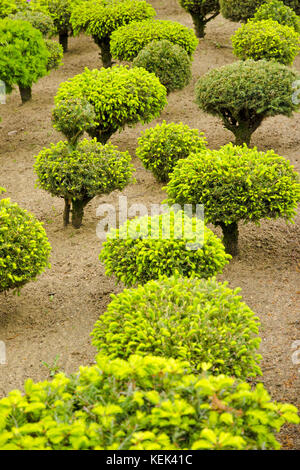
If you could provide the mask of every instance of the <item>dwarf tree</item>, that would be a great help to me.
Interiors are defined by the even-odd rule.
[[[197,37],[202,38],[205,36],[205,28],[208,22],[214,19],[218,15],[220,11],[220,7],[219,0],[179,0],[180,5],[191,15],[194,24],[195,30]]]

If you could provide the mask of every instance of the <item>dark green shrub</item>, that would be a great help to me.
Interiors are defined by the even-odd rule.
[[[78,144],[76,148],[72,147],[66,142],[59,142],[48,149],[44,148],[36,158],[35,169],[38,176],[38,185],[52,195],[64,198],[65,202],[64,219],[64,224],[68,226],[70,210],[72,204],[72,224],[76,229],[81,227],[85,206],[96,196],[110,193],[115,190],[122,190],[131,180],[134,169],[130,163],[131,158],[128,152],[119,152],[117,148],[111,144],[103,145],[95,140],[90,141],[85,139]]]
[[[112,33],[111,38],[110,47],[113,58],[123,60],[132,61],[139,53],[143,48],[153,41],[167,40],[174,44],[176,44],[185,49],[189,56],[191,57],[195,51],[198,43],[198,41],[193,30],[182,25],[176,22],[165,20],[145,20],[147,21],[133,22],[128,25],[121,27]]]
[[[115,66],[111,68],[98,70],[90,70],[86,68],[84,72],[61,84],[54,101],[58,106],[62,100],[69,100],[75,98],[87,100],[94,108],[96,114],[97,126],[87,132],[93,137],[96,137],[100,142],[105,143],[117,130],[121,130],[127,125],[132,126],[139,122],[146,123],[159,116],[162,110],[167,103],[166,96],[166,90],[155,75],[148,72],[145,69],[136,67],[130,69],[124,66]]]
[[[180,5],[188,12],[189,12],[192,17],[197,37],[202,38],[205,36],[205,28],[207,23],[213,19],[219,14],[220,10],[219,0],[179,0]]]
[[[112,58],[110,48],[110,37],[113,31],[124,25],[131,23],[133,21],[140,21],[152,18],[156,15],[154,8],[145,1],[141,0],[117,0],[101,2],[94,0],[79,4],[73,10],[71,18],[72,26],[76,34],[83,31],[87,34],[92,36],[97,45],[100,47],[102,63],[104,67],[111,67],[112,63]]]
[[[122,281],[126,286],[132,286],[138,283],[145,283],[164,275],[168,277],[177,272],[184,277],[194,276],[202,278],[209,278],[222,271],[223,267],[228,263],[230,256],[225,254],[224,246],[221,241],[212,231],[205,227],[203,232],[201,222],[195,218],[191,218],[182,211],[172,211],[151,217],[145,216],[128,221],[117,230],[113,229],[108,233],[106,241],[100,254],[100,260],[104,262],[107,275],[115,275],[118,282]]]
[[[233,132],[236,138],[236,144],[250,144],[252,134],[261,124],[264,119],[270,116],[281,115],[289,116],[300,107],[292,98],[295,91],[294,85],[300,78],[296,71],[276,62],[263,60],[258,61],[249,60],[245,61],[238,61],[210,71],[199,79],[196,86],[196,99],[200,109],[210,114],[218,116],[223,120],[224,127]]]
[[[256,12],[251,21],[259,21],[266,20],[270,19],[276,21],[281,24],[294,28],[294,30],[300,33],[300,18],[296,14],[294,10],[287,6],[280,0],[272,0],[263,4]]]
[[[261,338],[257,337],[259,323],[258,319],[246,304],[241,301],[241,297],[237,295],[239,289],[233,291],[225,284],[217,283],[215,279],[206,280],[193,278],[182,278],[172,277],[149,282],[135,289],[127,289],[113,298],[106,311],[95,324],[92,334],[92,343],[100,353],[115,358],[127,359],[132,354],[160,356],[188,361],[195,371],[201,369],[201,363],[211,363],[210,372],[217,374],[225,374],[245,378],[262,374],[258,365],[261,358],[257,353]]]
[[[58,103],[53,110],[52,117],[53,127],[59,131],[62,132],[69,142],[69,144],[75,147],[82,136],[83,136],[84,132],[96,126],[96,114],[94,108],[87,100],[76,98],[71,98],[68,100],[63,100]]]
[[[172,123],[167,124],[165,120],[161,124],[157,124],[156,127],[143,131],[141,136],[138,141],[138,147],[136,150],[137,157],[141,159],[146,169],[151,170],[159,182],[167,182],[172,171],[178,160],[185,158],[191,153],[194,153],[205,149],[207,142],[205,136],[196,129],[192,129],[181,123],[178,124]]]
[[[43,35],[45,37],[51,36],[54,32],[54,24],[52,18],[46,14],[42,12],[38,11],[33,11],[29,9],[27,10],[22,10],[14,14],[9,16],[9,18],[16,20],[28,21],[32,26],[40,31]]]
[[[101,450],[198,450],[202,449],[221,450],[281,449],[275,435],[285,423],[300,424],[297,408],[291,404],[272,402],[269,394],[261,383],[251,389],[251,385],[223,375],[215,376],[204,373],[200,376],[192,374],[187,364],[176,360],[152,356],[144,357],[137,355],[126,361],[120,359],[110,360],[106,357],[98,357],[96,365],[89,367],[81,367],[79,372],[70,377],[60,373],[50,382],[35,383],[30,379],[25,382],[25,395],[16,389],[0,401],[0,450],[26,449],[33,450],[63,450],[67,449],[82,450],[88,449]]]
[[[224,17],[233,21],[240,21],[245,22],[254,16],[258,8],[265,4],[269,2],[269,0],[220,0],[221,12]],[[283,0],[283,3],[294,10],[298,16],[300,14],[300,5],[299,0]]]
[[[166,88],[168,93],[184,88],[190,81],[192,76],[191,65],[191,60],[186,51],[178,45],[174,44],[167,40],[163,40],[159,41],[153,41],[140,51],[137,57],[133,61],[133,66],[142,67],[148,71],[154,73],[158,77],[160,81]]]
[[[0,20],[0,41],[1,45],[0,64],[0,79],[5,82],[7,91],[11,91],[14,85],[18,85],[23,103],[31,99],[31,90],[32,84],[38,81],[38,79],[47,74],[47,65],[49,54],[41,32],[36,29],[26,21],[7,19]]]
[[[48,261],[51,249],[44,229],[41,223],[32,215],[7,199],[2,199],[0,202],[0,293],[14,288],[17,292],[28,282],[34,279],[48,267],[50,266]]]
[[[58,67],[62,65],[63,53],[63,49],[61,45],[57,42],[49,39],[46,39],[45,41],[48,52],[49,53],[47,65],[47,70],[57,69]]]
[[[300,36],[293,28],[280,24],[276,21],[270,20],[263,20],[261,21],[250,21],[237,30],[232,37],[233,51],[238,58],[243,60],[250,59],[259,60],[263,59],[276,61],[286,65],[291,65],[300,49]]]
[[[235,256],[238,250],[238,225],[239,221],[259,223],[260,219],[283,218],[287,221],[291,221],[295,215],[297,206],[300,199],[300,187],[298,175],[288,161],[277,155],[271,150],[265,152],[259,152],[256,148],[250,149],[245,145],[242,147],[229,144],[218,150],[207,150],[179,161],[172,174],[167,187],[168,199],[169,204],[204,204],[206,221],[220,226],[223,232],[226,251]]]

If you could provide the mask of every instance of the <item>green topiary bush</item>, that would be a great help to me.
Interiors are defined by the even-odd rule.
[[[68,225],[71,206],[72,204],[72,224],[76,229],[81,227],[85,206],[97,195],[108,194],[115,190],[122,190],[131,180],[134,169],[130,163],[131,158],[128,152],[119,152],[116,147],[110,144],[104,146],[95,140],[90,141],[85,139],[78,144],[76,148],[72,147],[66,142],[59,142],[48,149],[44,148],[36,158],[35,169],[38,176],[38,186],[47,191],[52,195],[64,198],[65,202],[64,219],[64,225]]]
[[[14,85],[18,85],[21,97],[23,103],[31,99],[31,90],[32,84],[38,81],[38,79],[47,74],[47,66],[49,55],[46,45],[41,32],[36,29],[26,21],[8,19],[0,20],[0,41],[1,45],[0,66],[0,79],[5,82],[6,86],[7,92],[11,91]]]
[[[168,93],[173,91],[182,89],[189,84],[192,76],[191,65],[192,65],[191,60],[186,51],[178,45],[174,44],[167,40],[163,40],[159,41],[153,41],[140,51],[137,57],[133,61],[133,66],[142,67],[148,71],[153,73],[158,77],[160,81],[166,88]]]
[[[141,136],[138,141],[138,146],[136,150],[137,157],[141,159],[146,169],[151,170],[159,182],[168,182],[170,174],[173,170],[178,160],[185,158],[190,154],[206,149],[207,142],[205,136],[196,129],[192,129],[188,126],[181,123],[178,124],[172,123],[167,124],[164,120],[161,124],[157,124],[156,127],[143,131]]]
[[[42,12],[28,9],[29,10],[23,10],[19,11],[13,15],[10,15],[9,18],[16,20],[20,20],[29,22],[33,27],[37,29],[42,33],[44,37],[52,36],[54,32],[54,24],[52,18],[46,14]]]
[[[171,211],[166,213],[150,217],[145,216],[128,221],[118,229],[111,229],[107,236],[107,241],[103,243],[103,248],[100,254],[100,260],[104,262],[107,275],[115,275],[118,282],[122,281],[126,286],[132,286],[138,283],[143,284],[164,275],[168,277],[173,275],[175,271],[184,277],[194,276],[202,278],[208,278],[220,273],[231,257],[226,255],[222,242],[207,228],[203,228],[201,222],[195,218],[191,218],[182,211]]]
[[[193,30],[182,25],[176,22],[165,20],[145,20],[147,21],[133,22],[128,25],[119,28],[111,34],[111,39],[110,46],[112,57],[117,59],[131,61],[135,58],[143,48],[153,41],[167,40],[174,44],[176,44],[185,49],[189,56],[191,57],[195,51],[198,43],[198,41]]]
[[[115,0],[105,1],[94,0],[80,3],[73,10],[71,18],[72,26],[76,34],[83,31],[87,34],[92,36],[97,45],[100,47],[102,63],[104,67],[112,67],[112,58],[110,48],[110,37],[113,31],[124,25],[126,25],[134,21],[141,21],[149,19],[156,15],[154,8],[145,1],[141,0]]]
[[[132,126],[139,122],[147,123],[159,116],[162,110],[167,103],[166,96],[166,90],[157,77],[142,68],[135,67],[131,69],[125,66],[120,65],[111,68],[98,70],[90,70],[86,68],[84,72],[61,84],[56,95],[55,100],[56,106],[59,106],[62,100],[69,100],[75,98],[87,100],[94,108],[96,114],[97,126],[91,129],[87,131],[92,137],[96,137],[100,142],[105,143],[117,130],[121,130],[127,125]]]
[[[249,19],[253,17],[258,9],[263,5],[270,3],[271,0],[219,0],[220,2],[221,12],[224,17],[233,21],[241,22],[245,22]],[[299,0],[283,0],[283,3],[295,11],[297,15],[300,15],[300,5]]]
[[[5,292],[11,289],[18,291],[28,282],[34,279],[48,267],[50,266],[48,261],[51,249],[44,229],[41,223],[35,219],[35,217],[8,199],[2,199],[0,202],[0,293]]]
[[[243,378],[262,374],[258,365],[261,358],[257,353],[261,338],[257,337],[259,323],[258,319],[247,305],[243,303],[238,295],[239,289],[233,291],[225,284],[217,283],[215,279],[209,280],[171,277],[149,282],[135,289],[126,290],[113,297],[106,311],[97,321],[91,334],[93,338],[92,343],[100,353],[115,358],[127,359],[132,354],[160,356],[188,361],[197,372],[203,363],[211,364],[210,371],[214,374],[225,374]]]
[[[297,15],[294,10],[287,6],[280,0],[272,0],[262,4],[260,8],[256,12],[251,21],[273,20],[279,23],[293,28],[296,32],[300,33],[300,19]]]
[[[237,146],[243,143],[250,144],[252,134],[261,124],[265,118],[281,114],[290,117],[294,111],[299,110],[299,104],[292,98],[295,91],[294,85],[299,81],[300,77],[297,72],[281,64],[271,61],[262,60],[258,61],[249,60],[245,61],[238,61],[210,71],[199,79],[196,85],[196,98],[198,106],[207,113],[218,116],[223,120],[224,127],[232,132],[235,136]]]
[[[50,70],[59,68],[62,64],[63,54],[63,48],[58,42],[48,39],[45,40],[46,45],[49,55],[47,64],[47,68],[48,72]]]
[[[250,59],[259,60],[263,59],[276,61],[286,65],[291,65],[300,49],[300,36],[293,28],[280,24],[276,21],[270,20],[255,21],[250,21],[237,30],[232,37],[233,51],[238,58],[243,60]]]
[[[78,98],[71,98],[69,99],[60,101],[52,111],[52,117],[53,127],[62,133],[67,139],[70,145],[76,147],[77,143],[84,133],[97,125],[96,120],[96,114],[93,106],[86,100]]]
[[[283,218],[287,221],[291,221],[296,213],[297,204],[300,200],[300,185],[298,175],[288,161],[278,155],[272,150],[265,152],[259,152],[256,148],[250,149],[245,145],[236,147],[229,143],[219,150],[206,150],[179,161],[172,174],[167,187],[168,199],[169,204],[204,204],[206,221],[220,226],[223,232],[226,251],[232,255],[236,255],[238,251],[238,225],[239,221],[256,223],[265,218]]]
[[[78,373],[68,377],[61,373],[56,375],[51,382],[47,381],[36,383],[29,379],[25,383],[25,395],[16,389],[0,401],[0,450],[28,449],[33,450],[89,450],[198,450],[202,449],[221,450],[281,449],[275,435],[285,423],[300,424],[297,408],[291,404],[272,402],[268,393],[261,382],[251,389],[251,385],[222,375],[216,377],[203,372],[201,376],[192,374],[187,364],[176,360],[152,356],[144,357],[137,355],[126,361],[119,359],[111,360],[106,357],[98,357],[96,365],[89,367],[81,367]]]
[[[220,10],[219,0],[179,0],[180,5],[192,16],[193,21],[197,37],[202,38],[205,36],[205,28],[208,22],[215,18],[219,14]]]

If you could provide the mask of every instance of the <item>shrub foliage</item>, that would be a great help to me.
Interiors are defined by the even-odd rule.
[[[167,124],[165,120],[161,124],[157,124],[155,128],[150,128],[144,131],[138,141],[138,147],[136,150],[136,154],[142,161],[146,169],[151,170],[159,182],[168,182],[169,176],[178,160],[185,158],[191,153],[194,153],[205,149],[207,142],[205,136],[196,129],[192,129],[188,126],[181,123],[178,124],[172,123]]]
[[[179,0],[180,5],[188,12],[189,12],[192,17],[195,29],[196,35],[200,38],[205,37],[205,28],[208,22],[215,18],[220,12],[220,7],[219,0]]]
[[[245,22],[254,16],[258,8],[267,3],[266,0],[220,0],[221,12],[224,17],[233,21],[239,22],[240,21]],[[299,0],[283,0],[283,3],[287,6],[291,8],[295,11],[297,15],[300,15],[300,5]]]
[[[58,68],[62,65],[63,53],[63,47],[57,42],[50,39],[46,39],[45,42],[48,52],[49,56],[48,54],[47,70],[57,69]]]
[[[278,0],[272,0],[262,4],[253,17],[252,21],[272,20],[284,25],[294,28],[296,32],[300,33],[300,19],[295,12],[290,7],[285,5],[282,1]]]
[[[13,15],[10,15],[9,18],[16,20],[20,20],[29,22],[32,26],[40,31],[43,35],[45,37],[51,36],[54,32],[54,24],[52,18],[46,14],[42,12],[28,9],[29,10],[23,10],[19,11]]]

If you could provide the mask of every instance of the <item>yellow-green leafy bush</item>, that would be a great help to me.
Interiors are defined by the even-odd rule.
[[[160,41],[153,41],[140,51],[137,57],[133,61],[133,66],[142,67],[155,74],[166,88],[168,93],[184,88],[190,81],[192,76],[191,65],[192,65],[191,60],[186,51],[181,47],[166,40],[162,40]]]
[[[29,9],[19,11],[13,15],[10,15],[9,18],[16,20],[20,20],[29,22],[32,26],[40,31],[43,35],[45,37],[51,36],[54,32],[54,24],[52,18],[46,14],[42,12]]]
[[[133,21],[141,21],[149,19],[156,15],[154,8],[144,0],[115,0],[105,1],[94,0],[80,3],[72,11],[71,22],[75,35],[82,31],[91,36],[100,48],[102,61],[104,67],[109,67],[113,64],[110,50],[110,37],[113,31],[124,25],[131,23]]]
[[[50,254],[51,248],[44,229],[41,223],[32,215],[25,210],[21,209],[17,204],[13,203],[8,199],[2,199],[0,202],[0,292],[4,292],[10,289],[16,289],[17,291],[21,288],[28,282],[34,279],[48,267],[50,267],[48,260]]]
[[[60,85],[55,100],[55,105],[60,105],[61,101],[73,99],[83,99],[87,101],[94,107],[97,125],[93,129],[89,129],[88,133],[103,143],[106,143],[113,133],[124,128],[126,125],[132,126],[139,122],[147,123],[159,116],[162,110],[167,103],[166,96],[166,89],[155,75],[150,73],[142,68],[135,67],[131,69],[125,66],[120,65],[105,69],[106,68],[90,70],[86,68],[82,74],[77,75]]]
[[[215,18],[219,14],[220,10],[219,0],[179,0],[180,5],[191,15],[195,27],[195,31],[198,37],[201,38],[205,36],[205,28],[208,22]]]
[[[271,19],[279,23],[293,28],[296,32],[300,33],[300,19],[295,12],[290,7],[285,5],[282,1],[278,0],[272,0],[262,4],[261,6],[256,12],[251,21],[258,21]]]
[[[258,8],[259,8],[269,2],[265,0],[220,0],[221,12],[224,17],[229,19],[233,21],[240,22],[240,21],[245,22],[254,16]],[[300,4],[299,0],[283,0],[283,3],[287,6],[291,8],[295,11],[297,15],[300,15]]]
[[[69,222],[70,207],[72,204],[72,225],[76,228],[81,227],[85,207],[96,195],[107,194],[115,190],[122,190],[131,180],[134,169],[131,164],[131,158],[128,152],[121,152],[111,144],[103,145],[97,141],[84,139],[75,148],[66,142],[58,142],[56,145],[52,144],[50,148],[44,148],[36,158],[35,169],[38,176],[38,183],[41,188],[51,193],[51,195],[64,198],[65,202],[64,221],[66,226]]]
[[[224,242],[227,250],[230,254],[237,255],[238,231],[238,221],[259,223],[260,219],[283,218],[287,221],[291,221],[296,213],[297,204],[300,200],[300,189],[299,176],[289,161],[279,156],[272,150],[265,152],[258,151],[257,148],[251,148],[228,144],[217,150],[206,150],[178,162],[171,176],[167,187],[168,199],[169,204],[204,204],[206,221],[222,227],[224,237]]]
[[[224,246],[219,238],[210,230],[202,225],[198,219],[190,217],[182,211],[171,211],[160,215],[145,216],[128,221],[118,229],[111,229],[107,236],[107,241],[103,244],[103,248],[100,254],[100,260],[104,262],[107,275],[115,275],[118,281],[122,281],[126,286],[131,286],[137,283],[143,284],[152,279],[158,279],[161,275],[172,276],[176,271],[183,277],[192,275],[202,278],[208,278],[222,271],[223,267],[228,263],[230,256],[225,254]]]
[[[163,120],[162,124],[158,124],[153,128],[148,129],[142,132],[141,136],[138,141],[138,146],[136,150],[137,157],[141,159],[146,169],[151,170],[158,181],[165,182],[169,181],[169,176],[178,160],[185,158],[191,153],[194,153],[205,149],[207,142],[205,136],[196,129],[192,129],[188,126],[181,123],[167,123]]]
[[[123,60],[132,61],[139,53],[143,48],[153,41],[167,40],[174,44],[176,44],[185,49],[189,56],[191,57],[195,51],[198,43],[198,41],[193,30],[176,22],[167,20],[146,20],[139,22],[133,22],[125,26],[122,26],[112,33],[111,38],[110,47],[113,58]]]
[[[259,323],[258,319],[246,304],[241,301],[241,297],[237,295],[239,289],[233,291],[224,284],[219,283],[214,279],[181,278],[173,277],[150,281],[146,284],[135,289],[126,289],[121,293],[113,296],[106,312],[100,316],[94,327],[92,343],[100,353],[115,358],[127,359],[132,354],[148,355],[148,354],[189,361],[195,371],[201,369],[202,362],[211,364],[210,372],[217,374],[225,374],[245,378],[262,374],[258,365],[261,358],[257,353],[261,338],[257,336]]]
[[[286,65],[291,65],[300,49],[300,35],[291,27],[279,24],[277,21],[269,20],[263,20],[261,21],[250,21],[237,30],[232,37],[233,51],[238,58],[244,60],[248,59],[259,60],[263,59],[276,61]]]
[[[297,408],[291,404],[274,402],[262,384],[258,384],[252,390],[249,384],[224,375],[215,376],[204,373],[200,376],[192,374],[187,364],[175,360],[152,356],[143,357],[138,355],[130,357],[128,361],[98,357],[96,366],[81,367],[78,373],[70,377],[58,373],[51,382],[34,383],[30,379],[25,382],[25,393],[15,390],[0,401],[0,450],[28,449],[33,450],[44,449],[63,450],[67,449],[122,450],[197,450],[201,449],[222,450],[280,449],[280,445],[274,436],[285,423],[299,424]]]
[[[48,58],[47,67],[48,70],[56,69],[58,68],[62,65],[63,53],[63,47],[57,42],[50,39],[46,39],[45,42],[49,54]]]

